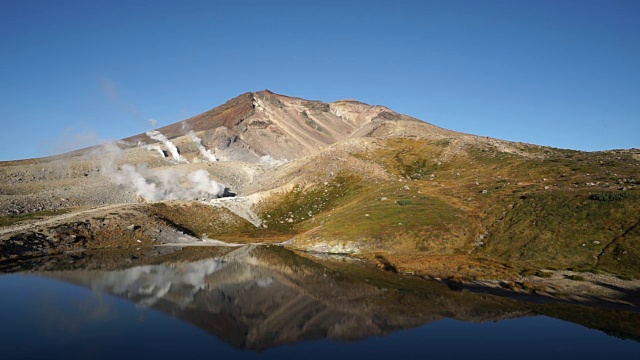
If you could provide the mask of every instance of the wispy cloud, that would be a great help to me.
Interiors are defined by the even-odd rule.
[[[59,136],[54,139],[43,140],[41,144],[44,152],[49,155],[59,154],[75,150],[100,144],[108,141],[99,137],[95,131],[91,130],[84,132],[76,132],[71,128],[64,128]]]
[[[117,85],[116,82],[109,78],[103,78],[101,81],[101,85],[105,93],[111,102],[115,104],[119,109],[132,115],[139,119],[143,118],[143,117],[137,106],[135,104],[124,102]]]
[[[107,78],[103,78],[101,82],[102,87],[105,92],[112,102],[117,103],[121,100],[120,99],[119,94],[116,83],[112,80]]]

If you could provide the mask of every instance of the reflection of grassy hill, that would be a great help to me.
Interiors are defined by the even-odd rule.
[[[557,303],[535,305],[535,312],[544,315],[582,325],[583,326],[601,331],[609,335],[624,339],[630,339],[636,341],[640,341],[640,329],[637,325],[640,320],[640,314],[637,313],[614,310],[600,309],[588,307]]]

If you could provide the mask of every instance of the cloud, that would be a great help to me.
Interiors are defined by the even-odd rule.
[[[107,78],[103,78],[101,81],[101,85],[103,90],[111,102],[115,104],[119,109],[134,116],[139,119],[143,117],[137,106],[134,104],[124,102],[121,95],[116,82],[111,79]]]
[[[103,79],[101,82],[102,87],[105,92],[109,98],[109,99],[115,103],[119,103],[119,94],[116,83],[113,80],[109,79]]]
[[[127,112],[133,115],[137,118],[141,118],[142,116],[136,105],[130,104],[121,104],[120,107],[123,111]]]
[[[41,144],[45,153],[51,155],[59,154],[96,145],[106,142],[107,140],[100,138],[95,131],[91,130],[89,131],[76,133],[72,128],[64,128],[58,138],[43,140]]]

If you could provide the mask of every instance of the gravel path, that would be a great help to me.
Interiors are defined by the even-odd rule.
[[[39,220],[26,223],[21,223],[2,228],[0,228],[0,236],[11,235],[18,233],[22,233],[35,228],[55,225],[56,224],[60,224],[74,218],[90,214],[98,214],[102,212],[106,212],[111,211],[125,207],[130,207],[138,205],[136,204],[115,204],[87,209],[54,216]]]

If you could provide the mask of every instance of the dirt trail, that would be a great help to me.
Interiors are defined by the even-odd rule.
[[[40,227],[50,226],[55,224],[59,224],[73,218],[80,217],[84,215],[110,211],[126,207],[129,208],[137,206],[139,204],[132,204],[129,203],[125,204],[116,204],[99,207],[95,207],[88,209],[72,212],[55,216],[48,217],[44,219],[34,221],[24,222],[6,227],[0,229],[0,236],[16,234]]]
[[[23,222],[6,227],[0,229],[0,237],[4,237],[26,232],[37,228],[46,227],[61,224],[70,220],[91,215],[96,215],[117,210],[131,209],[145,205],[142,204],[128,203],[114,204],[75,211],[42,219]],[[260,218],[251,208],[254,203],[259,200],[259,196],[242,197],[222,198],[204,201],[200,203],[212,206],[225,208],[248,221],[256,227],[261,227],[262,221]]]

